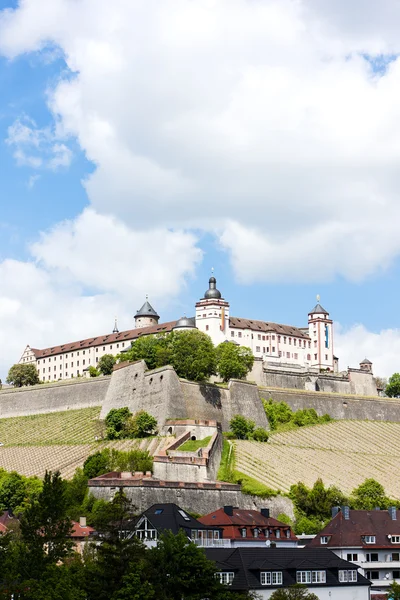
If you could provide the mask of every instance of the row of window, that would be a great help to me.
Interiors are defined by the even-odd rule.
[[[309,571],[296,571],[296,582],[302,584],[311,584],[326,583],[326,570],[311,570]],[[283,571],[262,571],[260,574],[260,581],[261,585],[270,586],[283,585]],[[338,574],[340,583],[357,582],[357,570],[339,570]],[[217,574],[222,584],[231,585],[234,579],[234,572],[221,572]]]
[[[281,529],[263,529],[256,527],[250,530],[255,538],[259,537],[259,535],[263,533],[267,539],[271,535],[275,535],[276,538],[279,539],[281,538]],[[290,529],[288,529],[283,531],[283,536],[290,540],[291,534]],[[247,538],[247,528],[244,527],[240,529],[242,538]]]
[[[369,570],[365,572],[365,577],[370,580],[377,580],[381,579],[379,571],[371,570]],[[393,580],[400,579],[400,570],[396,570],[392,571],[392,578]],[[385,574],[386,575],[382,576],[382,579],[387,577],[388,575],[386,572]],[[390,579],[390,574],[389,577]]]
[[[68,358],[68,354],[61,354],[53,357],[48,357],[48,361],[51,362],[52,358],[55,362],[56,361],[58,357],[60,360],[66,359]],[[120,345],[121,344],[117,343],[115,348],[119,349]],[[124,348],[125,346],[125,342],[122,342],[121,347]],[[99,350],[99,347],[95,347],[96,354]],[[106,352],[106,346],[103,346],[102,350]],[[71,357],[74,357],[74,352],[70,353]],[[46,362],[46,358],[42,358],[44,364]],[[114,346],[110,345],[109,349],[112,350]],[[86,352],[84,349],[82,352],[84,356]],[[79,356],[79,351],[77,351],[75,355]],[[37,360],[38,364],[40,364],[40,360]]]

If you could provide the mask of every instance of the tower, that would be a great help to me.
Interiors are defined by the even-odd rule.
[[[148,297],[146,294],[146,300],[140,309],[136,313],[134,318],[135,320],[135,328],[142,328],[157,325],[160,317],[148,301]]]
[[[325,369],[334,370],[333,345],[333,322],[329,317],[329,313],[321,306],[318,294],[316,306],[309,312],[308,317],[309,334],[311,341],[311,365],[320,369]]]
[[[204,294],[204,297],[196,303],[196,317],[195,315],[196,326],[199,330],[210,335],[215,346],[227,339],[227,333],[229,329],[229,304],[226,300],[222,298],[221,292],[216,288],[216,278],[212,275],[209,280],[209,287]]]

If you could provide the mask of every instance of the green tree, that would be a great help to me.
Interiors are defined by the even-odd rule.
[[[245,379],[247,375],[252,369],[254,361],[254,356],[250,348],[236,345],[234,342],[223,342],[216,347],[216,366],[217,372],[225,383],[231,379]]]
[[[116,357],[111,354],[104,354],[99,360],[97,364],[97,367],[98,371],[104,375],[111,375],[113,371],[113,368],[116,362]]]
[[[313,593],[308,591],[306,587],[299,584],[294,585],[289,587],[276,590],[270,597],[270,600],[318,600],[318,596]]]
[[[170,363],[174,368],[178,376],[192,381],[204,381],[208,380],[210,376],[216,374],[216,366],[215,349],[209,336],[197,330],[189,331],[173,332],[168,336],[171,350],[170,359]]]
[[[131,348],[127,351],[118,355],[118,359],[122,362],[127,360],[132,362],[140,360],[144,360],[146,362],[147,368],[151,370],[165,365],[170,363],[170,349],[169,336],[164,334],[162,335],[149,335],[140,337],[135,341],[132,344]]]
[[[394,581],[389,587],[388,589],[388,593],[387,598],[390,600],[400,600],[400,584]]]
[[[385,392],[386,396],[391,397],[399,397],[400,395],[400,373],[395,373],[389,378],[389,382],[386,387]]]
[[[6,381],[15,387],[29,386],[34,385],[40,383],[39,376],[36,368],[34,364],[14,364],[9,370]]]
[[[99,371],[93,366],[89,366],[89,373],[90,377],[95,377],[99,376]]]
[[[388,507],[391,502],[385,494],[385,490],[381,484],[372,478],[369,478],[352,491],[351,498],[351,504],[355,509],[372,510],[377,507],[384,509]]]
[[[330,520],[331,516],[331,508],[335,506],[348,504],[348,500],[337,487],[333,486],[325,487],[321,479],[318,479],[312,488],[309,488],[301,482],[291,486],[289,495],[295,506],[295,510],[297,519],[296,524],[296,532],[301,533],[317,533],[323,526],[326,521]]]
[[[109,469],[110,457],[110,453],[109,449],[104,449],[103,451],[99,451],[93,454],[88,456],[83,465],[83,472],[85,476],[89,479],[93,478],[106,473],[111,469]]]
[[[107,415],[105,419],[106,426],[107,428],[106,433],[107,439],[117,439],[125,437],[124,432],[128,419],[133,416],[128,407],[123,407],[118,409],[111,409]]]
[[[157,429],[157,420],[147,412],[143,410],[137,412],[134,416],[130,417],[125,424],[124,431],[128,437],[138,438],[142,438],[150,436],[155,434]]]
[[[255,424],[253,421],[247,419],[241,415],[237,414],[231,419],[230,424],[230,428],[237,439],[249,439],[252,435],[254,430]]]

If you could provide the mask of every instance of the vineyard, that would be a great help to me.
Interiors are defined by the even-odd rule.
[[[326,485],[336,485],[345,493],[349,493],[367,478],[374,478],[383,485],[388,495],[400,499],[400,481],[398,477],[398,467],[400,459],[400,423],[352,421],[338,421],[325,424],[302,428],[272,435],[267,443],[251,441],[235,441],[236,469],[276,490],[288,492],[291,485],[300,481],[311,487],[320,476]]]
[[[167,444],[171,438],[147,438],[139,440],[106,441],[100,440],[104,434],[104,424],[99,420],[100,406],[91,408],[23,417],[0,419],[0,467],[8,471],[14,470],[23,475],[29,476],[34,475],[43,476],[46,470],[60,470],[62,476],[68,478],[72,476],[76,468],[82,466],[87,456],[106,447],[122,450],[137,448],[148,451],[152,456],[158,448]]]

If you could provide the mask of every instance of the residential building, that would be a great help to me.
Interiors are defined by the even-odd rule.
[[[183,317],[175,321],[159,324],[159,316],[146,297],[144,304],[135,314],[135,328],[120,332],[116,322],[111,333],[41,349],[27,345],[19,361],[22,364],[35,364],[40,380],[45,382],[69,379],[85,375],[90,366],[96,366],[100,358],[105,354],[116,355],[128,349],[133,341],[144,335],[168,333],[174,330],[187,330],[196,328],[209,335],[215,345],[225,341],[231,341],[239,345],[250,347],[255,357],[273,366],[322,369],[333,371],[337,369],[337,360],[333,353],[333,323],[327,311],[320,305],[319,298],[315,307],[309,312],[307,326],[298,327],[271,322],[230,316],[230,304],[216,287],[216,280],[213,275],[209,280],[209,286],[204,295],[195,305],[195,316],[191,318]]]
[[[86,518],[81,516],[79,522],[72,521],[72,530],[70,538],[74,543],[75,549],[78,553],[82,554],[85,546],[91,539],[95,533],[95,529],[87,525]]]
[[[161,534],[166,531],[170,531],[176,535],[182,530],[187,537],[198,545],[203,546],[222,546],[224,543],[221,530],[217,527],[204,525],[174,503],[165,503],[163,504],[154,504],[140,515],[133,525],[133,531],[135,535],[149,546],[155,545]]]
[[[400,583],[400,511],[393,507],[388,510],[351,510],[347,507],[337,508],[333,508],[333,518],[328,524],[314,539],[309,546],[316,548],[327,547],[340,557],[354,563],[360,573],[370,580],[372,584],[371,593],[373,598],[375,594],[382,594],[394,580]]]
[[[231,547],[251,547],[256,546],[297,547],[297,538],[292,530],[290,526],[271,517],[268,508],[263,508],[259,511],[234,508],[233,506],[226,506],[198,519],[202,525],[218,527],[222,532],[222,538],[231,540]]]
[[[369,600],[370,582],[357,571],[353,564],[340,558],[327,549],[315,548],[311,549],[238,547],[233,549],[215,548],[206,548],[206,556],[216,563],[221,582],[229,585],[232,591],[249,591],[256,592],[261,599],[268,599],[278,589],[288,587],[297,583],[303,584],[321,600]]]

